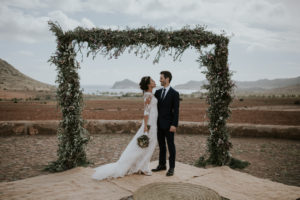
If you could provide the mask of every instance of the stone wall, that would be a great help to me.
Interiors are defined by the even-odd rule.
[[[272,138],[293,139],[300,140],[300,126],[267,125],[245,124],[233,124],[227,123],[229,129],[231,137],[265,137]],[[0,121],[0,136],[23,135],[35,135],[52,134],[56,134],[59,121],[57,120],[48,120],[46,121]],[[113,134],[117,133],[128,134],[134,134],[138,130],[140,126],[142,121],[132,120],[88,120],[84,127],[92,134]],[[180,121],[177,134],[199,134],[208,135],[209,133],[206,122],[184,122]]]

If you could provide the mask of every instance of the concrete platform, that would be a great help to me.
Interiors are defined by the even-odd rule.
[[[287,200],[294,200],[300,197],[300,187],[290,186],[265,179],[261,179],[248,174],[233,170],[226,166],[205,169],[192,166],[178,162],[176,162],[175,175],[172,177],[165,177],[165,171],[155,173],[151,176],[137,175],[132,175],[121,178],[99,181],[90,178],[94,171],[93,168],[87,168],[79,167],[63,172],[39,176],[11,182],[4,182],[0,183],[0,199],[17,199],[32,200],[37,199],[50,200],[57,199],[72,200],[80,199],[89,200],[98,200],[102,199],[109,200],[118,200],[123,197],[129,196],[140,187],[147,184],[155,182],[183,182],[196,184],[205,186],[214,190],[224,197],[234,200]],[[152,161],[151,168],[157,167],[157,161]]]

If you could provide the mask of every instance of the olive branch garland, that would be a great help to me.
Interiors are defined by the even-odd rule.
[[[80,64],[76,59],[77,54],[81,54],[81,59],[83,59],[83,48],[88,49],[86,57],[92,55],[93,59],[99,54],[109,59],[117,58],[124,53],[126,49],[137,56],[146,59],[150,57],[150,51],[158,50],[153,60],[153,64],[158,63],[161,57],[167,54],[173,57],[173,61],[180,60],[186,49],[191,48],[195,48],[199,54],[197,61],[201,67],[206,67],[205,74],[209,84],[203,87],[209,91],[206,100],[209,105],[208,111],[210,135],[207,140],[207,151],[210,156],[206,159],[211,163],[217,165],[226,165],[230,160],[231,156],[228,150],[233,146],[229,140],[229,133],[226,125],[226,121],[230,116],[231,112],[229,106],[233,98],[232,95],[234,83],[231,79],[232,73],[229,69],[228,64],[228,47],[229,39],[224,32],[218,35],[206,30],[206,27],[198,25],[192,29],[188,25],[179,30],[158,30],[151,26],[132,29],[127,27],[123,30],[117,30],[94,28],[90,29],[78,27],[73,30],[64,32],[57,22],[49,21],[50,30],[56,35],[57,49],[55,53],[50,57],[49,62],[56,65],[58,73],[56,81],[58,85],[57,93],[58,105],[61,108],[63,119],[60,123],[58,130],[59,145],[58,154],[58,160],[48,165],[47,169],[51,171],[60,171],[88,163],[85,152],[85,146],[89,140],[89,134],[87,130],[83,128],[84,121],[81,116],[83,104],[82,93],[80,86],[78,71]],[[201,50],[209,45],[215,45],[208,53]]]

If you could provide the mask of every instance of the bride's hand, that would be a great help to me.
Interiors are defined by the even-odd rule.
[[[148,129],[146,125],[144,128],[144,132],[148,132]]]
[[[150,104],[152,97],[153,96],[149,96],[146,100],[145,103],[146,105]]]

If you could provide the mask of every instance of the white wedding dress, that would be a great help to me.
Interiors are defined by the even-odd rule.
[[[157,107],[157,100],[153,94],[149,92],[144,92],[144,115],[149,115],[148,122],[147,124],[151,126],[147,134],[149,138],[149,146],[146,148],[142,148],[138,146],[137,141],[138,137],[144,134],[144,119],[142,124],[137,132],[121,155],[118,161],[111,163],[107,164],[94,168],[95,172],[92,176],[93,179],[102,180],[108,178],[112,178],[123,177],[123,176],[135,173],[142,172],[148,175],[151,175],[150,164],[150,160],[155,149],[157,142],[157,118],[158,114]],[[152,97],[149,104],[145,104],[146,99],[151,96]]]

